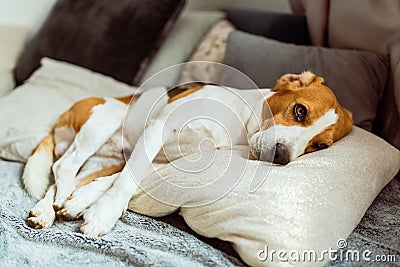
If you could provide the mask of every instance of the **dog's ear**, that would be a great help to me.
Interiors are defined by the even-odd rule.
[[[352,129],[353,122],[352,118],[352,114],[350,111],[338,104],[337,109],[336,107],[336,112],[338,116],[338,121],[335,125],[333,135],[334,142],[335,142],[348,134]]]
[[[293,90],[302,89],[307,86],[315,82],[323,84],[324,80],[322,77],[318,77],[313,73],[309,71],[304,71],[303,73],[299,74],[287,74],[283,75],[280,79],[278,79],[274,87],[273,87],[272,91],[277,92],[281,90]]]

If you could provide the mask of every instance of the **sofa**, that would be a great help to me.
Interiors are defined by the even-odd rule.
[[[272,87],[277,78],[284,73],[301,71],[307,68],[324,77],[327,84],[331,85],[341,103],[353,112],[355,132],[363,136],[364,144],[350,136],[349,143],[362,146],[370,144],[371,150],[367,157],[377,155],[384,157],[390,155],[385,164],[358,166],[348,172],[349,178],[355,173],[372,173],[371,177],[336,187],[347,192],[352,185],[356,191],[365,188],[365,192],[348,196],[352,203],[340,206],[340,201],[321,209],[331,208],[341,221],[346,245],[337,248],[342,255],[349,251],[372,251],[374,255],[385,255],[388,266],[400,263],[400,178],[399,174],[400,156],[398,140],[386,132],[382,125],[386,125],[383,105],[389,100],[392,66],[387,55],[366,51],[315,46],[315,35],[309,31],[307,13],[297,8],[298,14],[285,14],[262,11],[225,8],[217,11],[183,11],[184,1],[177,0],[151,1],[125,1],[112,5],[104,1],[85,0],[78,4],[70,0],[61,0],[41,15],[46,21],[32,27],[39,30],[33,32],[23,27],[3,31],[12,45],[6,48],[14,52],[0,58],[0,62],[6,62],[8,69],[0,73],[2,139],[0,143],[0,179],[3,186],[0,204],[0,266],[40,265],[45,266],[72,265],[149,266],[244,266],[248,265],[285,266],[286,262],[264,262],[248,258],[248,253],[243,251],[243,240],[235,242],[222,234],[211,234],[213,228],[196,224],[202,212],[192,213],[183,208],[160,207],[139,194],[127,213],[119,221],[111,233],[103,238],[90,238],[79,233],[79,222],[57,222],[52,228],[40,230],[29,228],[25,221],[28,212],[37,200],[24,191],[21,179],[24,162],[56,117],[76,100],[93,95],[120,96],[130,93],[140,94],[152,86],[174,87],[177,82],[205,81],[246,89],[251,88],[250,84],[237,81],[230,72],[216,76],[217,70],[210,65],[179,66],[163,72],[164,68],[190,61],[203,60],[226,64],[245,74],[257,87]],[[362,260],[355,261],[337,257],[313,262],[291,262],[305,266],[356,266],[373,263]],[[321,199],[335,199],[331,190],[328,198],[320,192]],[[177,175],[166,170],[165,175],[173,179]],[[322,225],[315,232],[332,229]],[[377,149],[383,148],[379,153],[372,150],[375,140]],[[353,150],[348,155],[364,158]],[[35,127],[42,119],[50,123]],[[347,223],[343,216],[353,215]],[[373,134],[382,138],[369,139]],[[325,156],[341,154],[340,150],[334,153]],[[51,87],[55,87],[61,92],[54,92]],[[303,169],[310,166],[303,162]],[[170,193],[167,197],[179,197]]]

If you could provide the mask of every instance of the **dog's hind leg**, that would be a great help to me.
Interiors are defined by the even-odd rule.
[[[75,132],[72,126],[73,122],[73,117],[70,116],[71,111],[77,106],[75,105],[60,116],[54,128],[37,146],[27,161],[22,178],[26,191],[31,195],[37,199],[41,199],[44,195],[50,183],[51,168],[55,160],[56,160],[62,156],[72,142],[75,136]]]
[[[77,128],[76,120],[71,115],[79,105],[87,101],[83,100],[74,105],[60,116],[53,130],[41,141],[27,161],[22,178],[25,188],[29,194],[38,199],[41,199],[44,195],[50,183],[50,175],[52,170],[51,168],[55,160],[59,159],[65,152],[74,139]]]
[[[50,227],[53,223],[55,219],[55,212],[53,208],[54,195],[56,191],[55,184],[52,184],[48,189],[43,199],[38,202],[29,212],[29,217],[27,220],[28,225],[33,228],[46,228]]]
[[[111,98],[105,98],[103,102],[99,102],[94,105],[88,110],[90,117],[83,124],[80,128],[71,144],[60,159],[53,164],[53,172],[57,188],[54,205],[53,205],[56,210],[60,209],[65,201],[71,194],[75,187],[75,178],[78,172],[88,158],[92,156],[114,133],[121,125],[126,111],[126,105],[118,100]]]

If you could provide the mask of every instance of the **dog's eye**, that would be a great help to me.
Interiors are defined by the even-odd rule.
[[[300,104],[296,104],[294,107],[294,115],[297,121],[299,122],[303,122],[307,114],[307,110],[306,107]]]
[[[319,150],[325,149],[328,148],[328,145],[323,143],[314,143],[312,146],[314,149]]]

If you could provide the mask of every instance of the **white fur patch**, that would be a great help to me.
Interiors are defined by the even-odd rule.
[[[304,71],[299,77],[300,80],[302,85],[305,86],[307,86],[313,82],[316,77],[312,72],[308,71]]]

